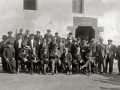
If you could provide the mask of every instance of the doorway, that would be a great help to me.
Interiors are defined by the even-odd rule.
[[[78,26],[77,30],[76,28],[75,36],[77,39],[80,35],[83,39],[88,38],[89,42],[92,38],[95,38],[95,30],[91,27],[93,26]]]

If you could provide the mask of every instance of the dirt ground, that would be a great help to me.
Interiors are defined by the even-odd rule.
[[[1,73],[0,74],[0,90],[120,90],[120,76],[116,75],[118,72],[116,65],[114,67],[114,71],[113,75],[105,74],[107,75],[102,75],[92,74],[91,76],[87,76],[82,74],[68,75],[62,73],[62,74],[51,75],[50,73],[47,75],[40,75],[36,73],[33,75],[28,74],[24,73],[15,74]],[[1,72],[3,71],[1,70],[0,70]]]

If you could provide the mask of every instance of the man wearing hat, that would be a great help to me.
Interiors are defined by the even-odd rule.
[[[3,41],[1,42],[0,43],[0,55],[2,62],[3,73],[4,72],[6,72],[7,68],[7,63],[6,63],[4,58],[3,57],[3,52],[7,45],[6,44],[7,36],[5,35],[2,36]]]
[[[47,41],[49,39],[47,38],[51,38],[52,41],[53,39],[53,37],[51,33],[51,30],[47,30],[47,34],[44,35],[44,37]]]
[[[12,31],[9,31],[8,33],[8,37],[7,42],[10,42],[13,48],[15,39],[12,35]]]
[[[109,63],[109,74],[112,74],[113,70],[113,65],[115,57],[116,51],[116,46],[111,43],[113,42],[110,38],[108,41],[107,47],[106,45],[107,53],[106,66],[106,71],[107,73],[108,65]]]
[[[3,54],[3,59],[4,57],[6,64],[7,62],[7,71],[13,74],[16,73],[16,69],[15,71],[16,67],[15,55],[15,51],[13,47],[10,46],[12,45],[11,42],[7,42],[7,47],[4,49]]]
[[[56,32],[54,37],[56,37],[56,40],[59,44],[60,42],[60,36],[58,36],[58,32]]]
[[[34,38],[36,38],[34,39],[38,42],[40,40],[42,40],[42,35],[40,35],[40,31],[37,31],[37,33]]]
[[[107,73],[106,72],[106,61],[107,55],[106,50],[106,46],[103,42],[103,38],[100,38],[99,41],[101,43],[97,45],[97,49],[95,50],[97,50],[98,62],[98,74],[101,74],[102,73],[101,69],[101,65],[103,69],[103,74]]]

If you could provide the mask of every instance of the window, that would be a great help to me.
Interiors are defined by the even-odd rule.
[[[24,9],[27,10],[36,10],[36,0],[24,0]]]
[[[83,13],[84,7],[84,0],[73,0],[73,13]]]

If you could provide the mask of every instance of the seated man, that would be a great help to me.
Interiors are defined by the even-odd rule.
[[[20,71],[20,69],[22,69],[23,66],[24,71],[25,69],[27,73],[28,71],[28,60],[30,51],[30,47],[28,47],[24,46],[22,50],[21,48],[19,55],[18,56],[18,74]],[[21,67],[20,68],[20,66],[21,66]]]
[[[83,60],[80,52],[80,47],[78,47],[77,46],[76,51],[73,55],[73,65],[72,63],[73,67],[73,71],[81,69],[80,68],[80,66]]]
[[[6,64],[7,62],[7,71],[13,74],[17,72],[14,70],[16,70],[16,66],[15,55],[15,50],[14,50],[12,46],[11,48],[11,43],[9,42],[7,42],[7,47],[4,49],[3,54],[3,59],[4,57]]]
[[[29,53],[29,57],[28,61],[29,59],[28,64],[28,68],[30,71],[31,75],[33,75],[33,67],[35,63],[37,66],[38,61],[38,57],[36,53],[36,49],[34,48],[32,48],[30,55]]]
[[[68,52],[68,48],[66,46],[65,49],[65,53],[63,53],[61,57],[62,63],[63,70],[64,68],[67,72],[67,76],[68,74],[71,75],[72,73],[72,57],[71,53]]]
[[[89,51],[86,56],[87,59],[86,63],[81,67],[83,68],[87,68],[88,70],[87,71],[87,75],[90,75],[91,73],[91,67],[92,65],[95,69],[96,66],[95,61],[95,55],[92,51],[92,49],[93,48],[89,47]]]
[[[42,60],[39,60],[38,65],[40,67],[40,71],[39,74],[41,74],[42,69],[44,71],[44,75],[46,75],[46,70],[48,66],[49,62],[49,54],[46,46],[45,48],[44,46],[43,51],[41,54],[41,58],[40,59]]]
[[[60,51],[58,49],[58,45],[55,44],[53,47],[53,50],[51,50],[50,57],[52,59],[50,59],[52,70],[52,75],[54,75],[54,70],[57,75],[60,65],[61,67],[60,55]]]

